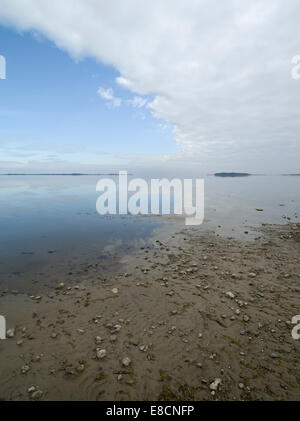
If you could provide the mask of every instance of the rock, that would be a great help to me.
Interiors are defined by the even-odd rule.
[[[70,366],[71,367],[67,367],[65,370],[65,373],[68,375],[75,375],[76,373],[76,371],[74,367]]]
[[[95,339],[95,344],[97,345],[101,344],[102,340],[103,339],[99,336],[96,336]]]
[[[256,277],[256,273],[252,272],[251,272],[247,275],[251,278],[255,278]]]
[[[113,292],[111,293],[118,294],[119,290],[118,292],[118,288],[113,288],[111,291]]]
[[[226,296],[232,299],[236,298],[235,297],[235,296],[231,291],[227,291],[229,292],[226,292]]]
[[[214,391],[217,391],[218,387],[221,383],[221,379],[220,378],[216,378],[210,385],[210,389]]]
[[[197,363],[196,365],[198,368],[202,368],[202,364],[201,363]]]
[[[256,211],[262,212],[264,210],[261,208],[256,208]]]
[[[15,329],[13,328],[9,329],[8,329],[6,333],[7,338],[13,338],[15,335]]]
[[[115,342],[117,340],[117,336],[113,334],[113,335],[110,336],[110,342]]]
[[[244,322],[248,322],[250,319],[251,318],[247,315],[243,315],[245,316],[243,318]]]
[[[34,399],[40,399],[43,395],[43,391],[39,390],[34,391],[31,395],[31,398]]]
[[[97,348],[96,351],[96,355],[98,359],[104,359],[102,358],[106,357],[107,354],[105,349],[101,349]]]
[[[85,365],[83,364],[79,364],[77,368],[76,367],[77,372],[83,372],[85,369]]]
[[[34,393],[32,392],[36,391],[36,387],[34,386],[32,386],[28,388],[27,392],[30,393]]]
[[[244,389],[244,384],[243,383],[239,383],[239,387],[240,389]]]
[[[28,365],[24,365],[21,369],[21,373],[24,374],[25,374],[30,371],[30,367]]]
[[[272,358],[277,358],[277,354],[275,353],[271,353],[270,356]]]
[[[131,359],[129,357],[125,357],[124,359],[123,357],[122,364],[123,366],[128,367],[131,363]]]
[[[83,329],[77,329],[77,332],[80,334],[84,334],[85,332],[85,330]]]
[[[56,289],[63,289],[65,286],[66,285],[62,282],[57,285]]]

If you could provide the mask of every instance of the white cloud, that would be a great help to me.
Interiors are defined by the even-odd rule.
[[[134,96],[133,99],[127,100],[127,104],[135,108],[141,108],[145,106],[147,102],[147,100],[146,99],[139,96]]]
[[[115,80],[118,85],[131,91],[138,96],[153,95],[154,100],[148,105],[155,117],[173,125],[175,139],[181,150],[179,154],[168,159],[181,161],[190,160],[209,167],[233,168],[235,164],[247,166],[246,170],[263,170],[268,167],[281,170],[299,161],[300,105],[300,82],[291,79],[291,58],[300,53],[300,9],[298,0],[226,0],[166,0],[162,1],[118,0],[111,2],[100,0],[1,0],[0,21],[22,30],[33,30],[43,34],[75,57],[91,56],[118,69],[121,75]],[[111,90],[100,92],[117,107],[121,100],[114,97]]]
[[[106,100],[115,107],[120,107],[120,106],[122,102],[121,98],[115,97],[113,92],[112,88],[104,89],[106,88],[100,87],[99,87],[98,91],[97,91],[100,96],[104,99]]]

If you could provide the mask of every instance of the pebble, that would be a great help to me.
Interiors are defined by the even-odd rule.
[[[210,385],[210,389],[214,391],[217,391],[218,387],[221,383],[221,379],[220,378],[216,378]]]
[[[98,359],[103,359],[107,354],[105,349],[99,349],[99,347],[96,351],[96,355]]]
[[[21,369],[21,373],[24,374],[25,374],[30,371],[30,367],[28,365],[24,365]]]
[[[15,329],[13,328],[9,329],[8,329],[6,334],[7,338],[13,338],[15,335]]]
[[[126,367],[128,367],[131,363],[131,359],[128,357],[126,357],[122,360],[122,364]]]
[[[252,272],[251,271],[248,275],[249,277],[254,278],[256,277],[256,273]]]
[[[236,298],[235,297],[235,296],[231,291],[227,291],[229,292],[226,292],[226,296],[232,299]]]
[[[111,291],[113,292],[111,293],[118,294],[119,290],[118,292],[118,288],[113,288]]]
[[[31,398],[34,399],[40,399],[43,395],[43,391],[39,390],[34,391],[31,395]]]
[[[102,340],[103,339],[99,336],[96,336],[94,340],[96,345],[97,345],[101,344]]]

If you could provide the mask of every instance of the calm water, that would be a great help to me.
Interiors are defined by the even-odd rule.
[[[153,229],[165,223],[157,219],[129,216],[100,216],[95,209],[96,200],[99,194],[95,189],[99,176],[0,176],[0,288],[9,287],[24,290],[28,289],[31,283],[52,270],[53,283],[57,281],[54,273],[65,267],[70,268],[107,258],[121,251],[140,246],[150,235]],[[208,175],[205,179],[205,222],[200,229],[213,229],[217,234],[222,235],[251,238],[258,233],[252,233],[249,226],[258,226],[262,223],[285,223],[284,215],[296,222],[300,207],[300,177],[276,176],[253,176],[245,178],[219,178]],[[258,212],[255,208],[263,208],[264,212]],[[50,249],[56,252],[50,254]],[[243,234],[247,230],[249,234]]]

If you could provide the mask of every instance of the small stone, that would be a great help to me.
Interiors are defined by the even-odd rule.
[[[101,344],[102,340],[103,339],[99,336],[96,336],[95,339],[95,344],[97,345]]]
[[[128,357],[126,357],[122,360],[122,364],[126,367],[128,367],[131,363],[131,359]]]
[[[25,374],[30,371],[30,367],[28,365],[24,365],[21,369],[21,373],[24,374]]]
[[[63,289],[65,286],[66,285],[62,282],[57,285],[56,289]]]
[[[105,349],[99,349],[99,347],[96,351],[96,355],[98,359],[102,359],[107,356],[105,355],[107,354]]]
[[[201,363],[197,363],[196,365],[198,368],[202,368],[202,364]]]
[[[232,299],[236,297],[235,296],[231,291],[227,291],[229,292],[226,292],[226,296]]]
[[[240,389],[244,389],[244,384],[243,383],[239,383],[239,387]]]
[[[277,358],[277,354],[275,353],[271,353],[270,356],[272,358]]]
[[[83,372],[85,368],[84,364],[78,364],[80,365],[76,368],[77,372]]]
[[[119,290],[118,292],[118,288],[113,288],[111,291],[113,292],[111,293],[118,294]]]
[[[75,375],[76,373],[76,371],[74,367],[68,367],[65,369],[65,373],[68,375]]]
[[[80,334],[84,334],[85,332],[85,330],[83,329],[77,329],[77,332]]]
[[[13,338],[15,335],[15,329],[13,328],[9,329],[8,329],[6,334],[7,338]]]
[[[251,272],[247,275],[251,278],[255,278],[256,277],[256,273],[252,272]]]
[[[34,399],[40,399],[43,395],[43,391],[39,390],[34,391],[31,395],[31,398]]]
[[[247,315],[244,315],[243,318],[244,322],[248,322],[250,319],[251,318]]]
[[[210,389],[214,391],[216,391],[221,382],[221,379],[220,378],[216,378],[210,385]]]

